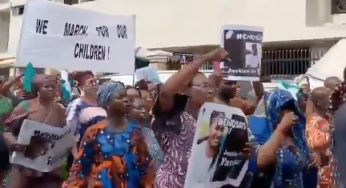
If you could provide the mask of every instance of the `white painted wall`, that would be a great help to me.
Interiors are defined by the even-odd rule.
[[[8,52],[7,51],[7,49],[9,37],[10,17],[10,12],[8,11],[2,11],[4,12],[0,12],[0,53]]]
[[[183,0],[165,1],[149,0],[143,1],[104,0],[80,4],[75,6],[110,14],[136,14],[136,37],[137,45],[152,48],[179,46],[189,46],[215,44],[219,43],[219,36],[221,24],[245,24],[263,26],[265,31],[264,42],[306,40],[344,37],[346,32],[346,26],[340,25],[330,25],[333,20],[330,14],[330,7],[326,6],[330,0],[268,0],[264,1],[246,0],[217,0],[212,2],[208,1],[192,0],[187,1]]]
[[[136,38],[137,46],[144,46],[148,48],[156,48],[178,46],[187,46],[213,44],[219,44],[219,28],[223,24],[246,24],[263,26],[265,31],[264,41],[267,42],[301,40],[306,40],[344,37],[346,32],[346,25],[341,25],[341,23],[346,22],[346,15],[331,16],[330,11],[330,4],[329,0],[269,0],[262,1],[248,0],[218,0],[212,1],[188,0],[168,0],[164,1],[150,0],[99,0],[94,2],[83,3],[74,6],[93,10],[109,14],[136,14],[137,29]],[[21,16],[11,18],[9,45],[7,50],[12,53],[16,51],[20,30],[22,20]],[[24,4],[27,0],[11,0],[13,6]],[[63,0],[57,0],[56,1],[63,2]]]

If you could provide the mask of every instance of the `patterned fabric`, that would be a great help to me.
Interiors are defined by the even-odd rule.
[[[307,118],[306,133],[306,137],[308,145],[310,149],[320,153],[322,153],[327,156],[331,155],[329,147],[330,145],[330,141],[331,137],[329,132],[330,126],[329,122],[325,119],[314,113]],[[325,187],[327,184],[331,188],[335,187],[334,186],[334,182],[332,177],[335,172],[336,165],[335,164],[335,160],[333,156],[332,155],[329,159],[328,164],[327,166],[323,166],[319,168],[319,183],[321,187]]]
[[[174,131],[170,132],[157,132],[154,130],[163,151],[164,157],[164,161],[157,172],[156,177],[155,187],[160,188],[183,188],[187,171],[188,161],[191,155],[191,149],[193,141],[195,130],[195,125],[196,121],[193,117],[185,112],[184,111],[180,117],[183,126],[178,133]]]
[[[98,102],[103,108],[107,107],[108,101],[112,94],[121,90],[125,89],[125,86],[120,82],[116,82],[111,80],[102,84],[99,88],[97,92],[98,98]]]
[[[337,163],[337,157],[339,157],[339,159],[344,159],[342,154],[344,153],[343,149],[336,151],[336,147],[335,146],[337,145],[336,140],[334,136],[337,134],[339,135],[339,139],[343,140],[344,135],[343,134],[345,119],[344,120],[345,114],[345,109],[344,107],[346,99],[346,83],[344,82],[335,87],[334,91],[331,93],[330,98],[330,104],[328,110],[329,110],[327,114],[327,119],[330,123],[332,125],[330,130],[331,142],[330,146],[331,154],[334,158],[334,163]],[[341,184],[346,184],[345,178],[344,177],[340,177],[340,172],[338,171],[346,171],[342,168],[338,169],[334,164],[335,169],[333,169],[333,181],[335,185],[335,187],[345,187]],[[337,133],[335,129],[339,129]],[[338,143],[341,145],[342,147],[342,143]],[[338,153],[338,155],[335,154]],[[341,166],[343,165],[338,165]]]
[[[98,108],[96,104],[93,104],[85,102],[80,98],[78,98],[71,102],[68,106],[66,111],[67,115],[67,119],[66,117],[67,122],[73,120],[73,119],[77,120],[77,133],[79,134],[80,138],[82,138],[85,132],[90,126],[95,124],[100,121],[104,120],[107,116],[107,114],[105,110],[99,107]]]
[[[282,107],[289,102],[292,102],[296,108],[296,114],[298,117],[298,124],[294,126],[292,130],[294,142],[294,145],[286,146],[279,149],[277,155],[276,168],[274,178],[272,184],[273,188],[286,188],[290,187],[299,188],[315,188],[317,185],[307,185],[306,182],[310,182],[310,176],[306,174],[308,164],[310,164],[310,153],[305,140],[305,118],[299,109],[297,103],[289,92],[284,90],[276,90],[265,94],[264,98],[261,104],[266,104],[266,108],[259,106],[258,114],[262,114],[263,111],[266,111],[267,116],[257,116],[255,121],[249,120],[251,130],[253,133],[258,144],[264,144],[270,137],[270,136],[280,122],[281,117],[280,112]],[[252,127],[257,127],[257,129],[252,129]],[[257,155],[258,150],[256,150],[255,155]],[[313,175],[311,177],[316,179]]]
[[[11,101],[7,98],[2,96],[2,98],[0,100],[0,129],[1,129],[0,131],[2,132],[4,128],[5,124],[4,124],[9,115],[13,109],[13,107]]]
[[[142,127],[141,130],[148,148],[149,153],[152,158],[153,157],[155,170],[157,170],[163,162],[164,160],[163,153],[159,144],[156,139],[154,132],[149,128],[145,127]]]
[[[151,167],[150,162],[151,162],[149,154],[140,129],[136,124],[129,123],[127,129],[121,132],[116,132],[108,125],[108,121],[105,120],[89,128],[86,132],[80,147],[79,155],[72,166],[68,180],[63,184],[62,188],[84,188],[88,187],[97,188],[140,188],[138,187],[152,188],[155,176],[154,171]]]

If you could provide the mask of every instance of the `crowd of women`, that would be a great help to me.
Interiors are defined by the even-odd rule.
[[[206,102],[212,102],[240,108],[248,117],[250,140],[244,149],[244,155],[249,161],[248,172],[254,175],[250,182],[242,182],[240,187],[273,188],[339,188],[338,171],[333,154],[333,145],[332,130],[333,114],[343,102],[346,84],[333,76],[325,81],[325,87],[314,88],[311,92],[308,85],[303,85],[295,98],[289,91],[277,89],[266,93],[260,82],[252,82],[258,100],[252,103],[238,97],[239,89],[234,81],[224,79],[223,72],[214,71],[208,78],[197,70],[207,61],[221,61],[228,55],[223,49],[219,48],[190,63],[173,75],[164,83],[157,84],[147,80],[140,80],[133,86],[125,86],[122,82],[112,81],[99,83],[91,71],[73,72],[70,76],[75,81],[77,94],[72,101],[65,101],[61,96],[60,81],[57,76],[41,74],[34,76],[32,80],[32,89],[29,93],[22,88],[22,75],[1,84],[0,112],[3,135],[0,139],[1,177],[11,188],[150,188],[183,188],[192,145],[199,108]],[[52,126],[63,127],[68,122],[74,120],[78,122],[76,144],[67,160],[67,164],[49,173],[43,173],[22,166],[9,164],[9,154],[14,151],[24,153],[24,155],[33,159],[38,156],[40,143],[45,142],[44,138],[37,137],[28,145],[21,145],[16,142],[22,123],[26,118]],[[226,185],[222,188],[228,188],[233,186]]]

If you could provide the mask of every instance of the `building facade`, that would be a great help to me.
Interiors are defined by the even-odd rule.
[[[0,63],[0,75],[14,75],[16,69],[11,68],[15,59],[16,52],[21,30],[20,30],[25,9],[25,4],[27,0],[0,0]],[[52,1],[60,3],[71,5],[93,1],[94,0],[52,0]],[[43,70],[39,70],[40,73]]]
[[[230,0],[203,1],[199,0],[182,0],[166,1],[148,0],[144,1],[134,0],[129,1],[117,0],[106,0],[89,2],[90,0],[56,0],[54,1],[109,14],[129,14],[136,15],[136,45],[145,47],[149,49],[158,49],[173,52],[180,52],[194,54],[202,54],[218,45],[220,28],[224,24],[244,24],[260,26],[264,28],[263,64],[266,68],[262,71],[269,75],[280,75],[304,73],[307,67],[314,63],[332,46],[340,39],[344,37],[346,32],[346,2],[341,0],[268,0],[264,1],[244,0],[240,1]],[[17,48],[24,9],[25,0],[0,0],[0,59],[14,58]],[[156,64],[157,69],[170,69],[168,64]]]

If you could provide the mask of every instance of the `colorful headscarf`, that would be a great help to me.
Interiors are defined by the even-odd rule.
[[[112,95],[117,92],[125,89],[125,87],[123,83],[110,80],[104,83],[98,88],[97,95],[97,100],[99,104],[100,105],[105,108],[107,107],[109,100]]]

